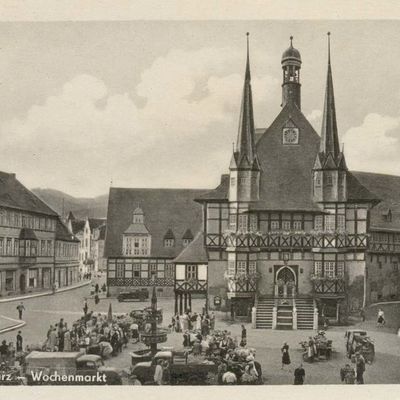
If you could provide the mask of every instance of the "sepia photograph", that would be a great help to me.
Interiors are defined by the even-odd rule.
[[[86,20],[0,21],[0,360],[0,386],[159,386],[366,385],[400,383],[400,45],[400,20],[267,19],[254,20]]]

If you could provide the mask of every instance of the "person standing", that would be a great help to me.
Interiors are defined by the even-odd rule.
[[[351,367],[350,364],[346,364],[345,367],[340,370],[340,373],[341,381],[345,383],[346,384],[354,384],[355,380],[355,373],[354,368]]]
[[[365,322],[366,317],[365,315],[365,311],[363,307],[360,312],[360,314],[362,322]]]
[[[385,325],[385,321],[384,312],[381,308],[380,310],[379,308],[378,313],[377,325],[381,327]]]
[[[20,321],[22,319],[22,315],[24,310],[25,310],[25,308],[22,301],[16,308],[17,308]]]
[[[361,352],[357,352],[355,353],[356,361],[356,378],[357,384],[364,384],[364,380],[363,375],[365,371],[365,361],[364,357],[359,353]]]
[[[67,329],[64,334],[64,346],[63,350],[66,352],[71,352],[71,347],[72,349],[71,342],[71,338],[70,331]]]
[[[210,325],[211,331],[214,331],[215,327],[215,315],[213,311],[210,316]]]
[[[99,292],[99,285],[100,284],[96,283],[95,288],[95,293],[98,294]]]
[[[18,333],[16,337],[16,351],[18,352],[22,352],[23,350],[23,339],[21,333],[21,331],[18,331]]]
[[[303,367],[302,363],[300,363],[299,367],[296,368],[294,372],[294,385],[303,385],[305,377],[305,371]]]
[[[163,360],[159,360],[156,366],[154,376],[154,383],[157,385],[162,385],[163,381],[163,368],[161,364]]]
[[[86,298],[85,301],[83,309],[85,317],[86,317],[86,316],[88,312],[88,306]]]
[[[291,361],[290,362],[289,347],[288,345],[285,341],[281,349],[282,355],[282,365],[281,369],[283,370],[285,365],[290,365]]]
[[[241,325],[242,330],[241,333],[241,344],[240,342],[241,347],[244,347],[247,343],[247,331],[244,325]]]

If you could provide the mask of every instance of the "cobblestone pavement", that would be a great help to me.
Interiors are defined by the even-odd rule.
[[[315,332],[309,331],[288,331],[256,330],[251,328],[250,324],[246,324],[249,347],[255,347],[257,352],[256,358],[261,363],[266,384],[293,384],[293,371],[301,359],[301,354],[299,342]],[[35,298],[24,301],[26,309],[22,318],[28,323],[22,329],[25,344],[42,342],[49,326],[62,318],[70,324],[82,315],[84,297],[89,295],[89,288],[85,287],[52,296]],[[367,321],[359,327],[365,327],[375,341],[376,353],[376,359],[372,365],[368,365],[365,374],[365,383],[400,383],[400,337],[383,329],[376,328],[374,321]],[[307,384],[340,384],[339,370],[348,360],[345,355],[344,338],[345,327],[331,327],[327,333],[328,338],[333,340],[334,353],[331,360],[316,362],[312,364],[304,363]],[[114,312],[126,313],[134,309],[139,309],[150,304],[133,302],[120,303],[115,299],[102,298],[99,305],[94,305],[93,299],[88,300],[89,308],[97,312],[107,312],[110,302]],[[144,346],[141,344],[129,344],[122,354],[107,361],[108,365],[117,367],[122,370],[128,370],[131,362],[129,352]],[[240,336],[240,323],[230,324],[228,313],[217,313],[216,329],[229,329],[233,335]],[[292,362],[290,366],[290,372],[281,370],[281,354],[280,349],[284,341],[290,345],[290,354]],[[164,325],[168,325],[172,315],[174,303],[172,299],[159,299],[159,307],[163,308],[164,314]],[[0,304],[0,315],[18,319],[16,308],[17,302]],[[165,346],[172,346],[177,349],[182,348],[182,334],[171,333]],[[192,304],[193,311],[200,311],[204,304],[204,299],[195,299]],[[0,339],[15,340],[16,331],[0,334]]]

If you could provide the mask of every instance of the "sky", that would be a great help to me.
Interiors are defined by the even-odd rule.
[[[332,67],[340,142],[344,144],[349,169],[400,175],[400,50],[400,21],[214,21],[44,22],[0,22],[0,131],[1,145],[0,170],[16,173],[19,180],[27,186],[58,189],[74,196],[89,197],[107,193],[111,184],[115,187],[140,187],[211,188],[218,184],[221,174],[227,172],[232,149],[232,142],[236,140],[246,55],[246,32],[250,31],[250,58],[256,127],[265,129],[280,111],[282,74],[280,62],[282,52],[289,46],[289,36],[294,35],[293,45],[302,53],[302,110],[319,134],[320,130],[327,66],[327,31],[331,32]]]

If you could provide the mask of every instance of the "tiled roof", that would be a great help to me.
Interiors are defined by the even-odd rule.
[[[192,242],[186,247],[182,251],[176,258],[174,261],[176,263],[208,263],[208,255],[206,249],[204,245],[204,236],[202,232],[198,232],[198,233]]]
[[[93,233],[93,230],[101,226],[102,225],[106,222],[106,219],[88,218],[90,229]]]
[[[75,237],[62,222],[58,217],[56,225],[56,240],[62,241],[75,242],[80,242],[78,238]]]
[[[16,179],[15,174],[11,174],[0,171],[0,206],[31,212],[52,216],[57,216],[57,213],[53,210],[44,202],[24,186]]]
[[[175,239],[175,236],[172,230],[171,229],[170,227],[165,234],[164,236],[164,240],[167,239]]]
[[[149,232],[145,225],[140,223],[133,223],[129,225],[129,226],[124,232],[124,234],[148,234]]]
[[[84,230],[85,225],[86,221],[84,220],[75,220],[77,219],[73,220],[72,219],[71,224],[73,233],[76,234]]]
[[[184,234],[183,233],[182,239],[191,239],[189,240],[193,239],[193,234],[191,230],[189,229],[187,229]]]
[[[221,176],[221,181],[217,188],[213,190],[207,192],[202,195],[197,197],[196,201],[202,202],[203,201],[214,201],[212,200],[221,201],[228,201],[229,187],[229,174],[224,174],[222,175]]]
[[[205,190],[185,189],[140,189],[110,188],[107,221],[107,231],[105,247],[105,257],[121,256],[122,244],[122,234],[129,227],[134,209],[140,204],[145,216],[145,224],[151,235],[151,257],[158,257],[175,258],[183,248],[183,235],[188,228],[193,232],[198,232],[202,225],[202,206],[193,200],[206,192]],[[169,228],[173,229],[176,240],[173,247],[164,247],[164,237]]]
[[[353,172],[353,174],[358,181],[370,191],[374,193],[378,198],[382,200],[378,205],[371,209],[370,216],[370,229],[375,230],[400,230],[400,177],[391,175],[379,174],[363,172]],[[392,216],[391,220],[387,220],[385,216],[390,208]]]

